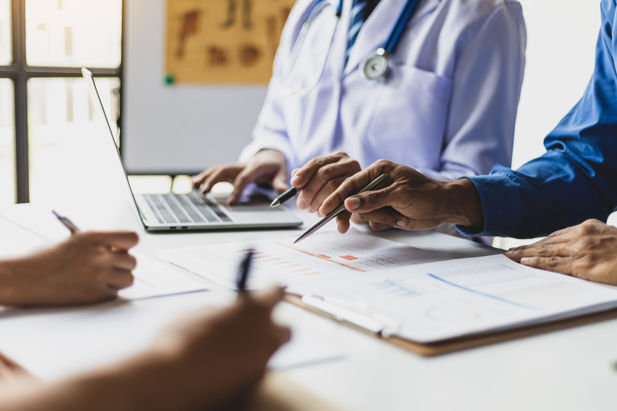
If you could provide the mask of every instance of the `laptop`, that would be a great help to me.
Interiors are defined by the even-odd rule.
[[[137,194],[133,192],[129,182],[128,177],[115,142],[113,129],[104,108],[100,94],[91,72],[82,67],[83,78],[87,81],[90,95],[94,106],[98,108],[104,119],[110,136],[109,143],[114,145],[114,149],[117,154],[133,200],[137,207],[141,221],[147,231],[154,232],[219,230],[240,229],[275,228],[289,228],[301,226],[303,222],[296,215],[282,207],[273,209],[268,206],[273,199],[263,190],[255,190],[244,196],[238,205],[227,206],[227,195],[203,194],[197,190],[184,194],[167,193],[161,194]]]

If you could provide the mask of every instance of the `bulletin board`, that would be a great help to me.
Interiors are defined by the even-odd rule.
[[[167,0],[166,23],[166,71],[169,83],[186,84],[266,84],[271,77],[273,60],[278,46],[281,32],[293,5],[294,0]]]
[[[124,23],[122,79],[121,150],[127,171],[133,174],[190,174],[216,164],[236,162],[242,148],[248,144],[265,96],[267,83],[271,74],[273,58],[284,22],[294,1],[290,0],[124,0]]]

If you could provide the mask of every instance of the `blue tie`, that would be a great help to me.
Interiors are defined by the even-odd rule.
[[[353,0],[351,11],[351,15],[349,29],[347,39],[346,61],[348,60],[352,49],[355,43],[358,36],[360,30],[366,19],[367,15],[366,11],[368,4],[367,0]]]

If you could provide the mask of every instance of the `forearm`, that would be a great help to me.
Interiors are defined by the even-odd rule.
[[[20,305],[21,300],[20,297],[20,288],[19,284],[20,276],[24,274],[20,272],[20,267],[23,263],[23,260],[19,259],[5,259],[0,261],[0,306],[13,306]]]
[[[192,384],[179,376],[178,362],[171,356],[150,353],[144,354],[129,361],[59,383],[45,384],[29,381],[6,392],[0,391],[0,408],[4,411],[53,411],[69,409],[87,409],[91,411],[99,411],[166,410],[170,409],[179,410],[205,408],[212,404],[196,402],[196,397],[187,393],[184,387]],[[208,376],[204,374],[202,382],[207,391]]]

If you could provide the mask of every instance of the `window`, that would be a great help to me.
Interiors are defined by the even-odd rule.
[[[73,156],[79,156],[79,141],[82,136],[93,133],[106,135],[101,119],[89,98],[87,85],[79,78],[34,78],[28,81],[29,146],[30,173],[30,201],[41,201],[53,199],[58,179],[54,173],[55,166],[60,158],[70,161]],[[113,118],[118,118],[119,100],[119,80],[115,78],[98,78],[96,81],[108,114]]]
[[[0,203],[15,202],[27,202],[31,199],[43,199],[51,193],[54,163],[60,157],[71,156],[72,142],[94,125],[94,109],[88,98],[88,91],[81,79],[80,67],[85,66],[92,71],[101,90],[112,120],[118,118],[120,77],[122,24],[122,0],[0,0],[0,188]]]
[[[120,65],[121,55],[121,0],[26,0],[26,55],[28,64],[38,66],[52,66],[77,67],[82,66],[106,68],[115,68]]]
[[[12,50],[11,27],[11,4],[10,0],[0,0],[0,65],[6,65],[11,63]]]
[[[12,81],[5,79],[0,79],[0,188],[0,204],[12,203],[15,202],[15,167],[14,144],[14,129],[13,96]]]

